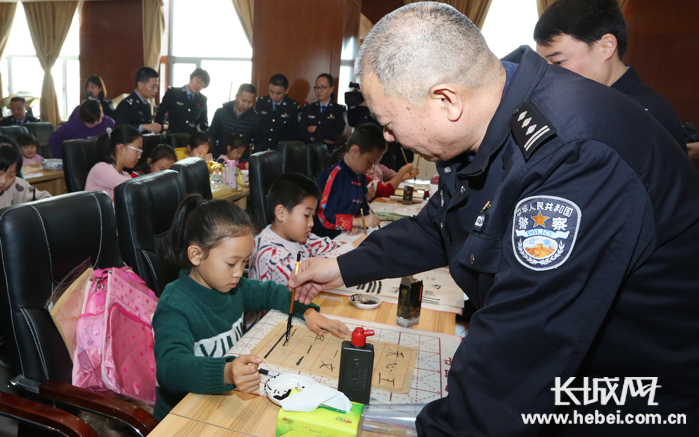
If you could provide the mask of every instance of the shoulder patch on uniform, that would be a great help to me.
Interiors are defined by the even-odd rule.
[[[511,129],[520,148],[524,156],[525,160],[528,160],[538,147],[548,139],[556,134],[556,129],[532,101],[526,101],[514,109],[510,123]]]
[[[534,196],[523,199],[516,205],[513,219],[512,242],[514,255],[521,264],[532,270],[541,271],[557,268],[566,262],[572,251],[577,238],[581,217],[581,212],[578,206],[571,201],[563,198],[551,196]]]

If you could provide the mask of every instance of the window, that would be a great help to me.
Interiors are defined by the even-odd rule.
[[[490,49],[498,58],[502,58],[521,45],[528,45],[535,49],[536,46],[533,37],[534,28],[538,20],[538,14],[535,0],[493,0],[487,15],[482,31]]]
[[[19,3],[17,7],[10,36],[4,53],[4,57],[0,62],[0,72],[3,78],[3,94],[7,96],[14,93],[23,92],[40,97],[44,74],[37,57],[32,41],[23,6]],[[54,81],[60,114],[62,119],[67,119],[71,112],[79,103],[80,92],[79,45],[79,13],[77,9],[59,57],[51,71]],[[39,117],[40,113],[38,102],[31,108],[35,117]]]
[[[180,87],[188,83],[191,72],[198,67],[206,69],[211,78],[211,83],[202,93],[207,96],[209,123],[213,118],[215,111],[225,103],[233,99],[240,85],[251,81],[252,57],[252,48],[248,41],[231,0],[171,0],[171,20],[169,70],[171,87]]]

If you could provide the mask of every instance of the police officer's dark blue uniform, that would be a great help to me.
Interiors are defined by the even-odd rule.
[[[307,143],[323,142],[324,140],[337,141],[338,137],[342,134],[345,128],[346,120],[346,114],[344,106],[329,100],[328,107],[321,111],[321,103],[317,102],[306,104],[302,111],[298,126],[298,134],[300,139]],[[315,132],[308,132],[308,126],[317,126]],[[334,146],[328,145],[329,152]]]
[[[163,125],[166,112],[168,115],[168,133],[189,133],[195,130],[208,132],[207,98],[200,93],[192,94],[192,99],[185,86],[179,88],[171,88],[165,94],[155,117],[155,122]]]
[[[256,152],[267,150],[275,150],[279,142],[292,140],[297,137],[297,133],[298,115],[301,110],[301,106],[294,100],[286,96],[282,100],[279,104],[275,104],[270,96],[257,98],[255,109],[262,117],[261,123],[262,137],[256,146]]]
[[[152,123],[153,118],[150,104],[142,99],[134,90],[132,93],[121,101],[117,107],[117,111],[115,121],[115,126],[126,125],[130,125],[137,128],[142,125]]]
[[[343,279],[348,287],[382,277],[396,277],[447,265],[453,277],[478,309],[471,321],[469,333],[456,352],[448,378],[448,396],[427,405],[416,420],[419,436],[635,435],[699,435],[699,349],[695,340],[699,335],[695,309],[699,308],[699,243],[699,175],[675,141],[651,116],[614,90],[548,64],[533,51],[527,50],[501,101],[476,154],[438,163],[439,190],[418,216],[396,222],[371,235],[359,248],[337,259]],[[624,405],[595,403],[555,407],[554,378],[578,377],[572,385],[582,385],[581,378],[619,378],[620,387],[626,377],[658,377],[654,405],[649,407],[649,396],[627,396]],[[597,411],[605,415],[621,411],[622,418],[639,413],[686,414],[687,426],[663,424],[651,426],[567,424],[555,426],[525,425],[521,413],[571,413],[588,414]],[[387,264],[385,255],[392,252],[402,262]]]

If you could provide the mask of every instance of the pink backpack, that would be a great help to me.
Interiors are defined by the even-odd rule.
[[[131,399],[138,400],[150,405],[155,405],[156,370],[154,354],[154,340],[152,326],[152,319],[157,303],[157,297],[129,267],[96,270],[93,278],[85,293],[82,310],[76,326],[76,347],[73,360],[72,382],[74,386],[81,387],[104,393],[111,391]]]

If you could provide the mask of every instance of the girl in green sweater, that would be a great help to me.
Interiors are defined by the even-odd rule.
[[[170,260],[184,269],[179,273],[179,279],[167,285],[160,299],[153,318],[158,388],[154,416],[161,421],[187,393],[211,394],[228,392],[235,389],[248,394],[258,388],[260,383],[258,366],[263,360],[253,355],[224,356],[243,335],[243,311],[276,309],[287,312],[291,296],[287,288],[271,281],[263,283],[242,277],[253,247],[252,224],[247,214],[232,202],[225,200],[204,201],[200,195],[191,195],[183,200],[175,216],[170,233]],[[309,329],[320,335],[326,330],[341,338],[351,333],[343,323],[322,316],[317,305],[312,304],[308,306],[294,302],[294,315],[304,319]]]

